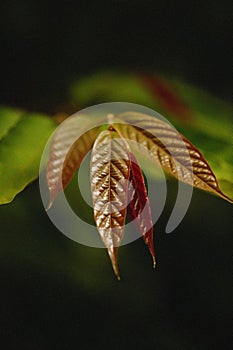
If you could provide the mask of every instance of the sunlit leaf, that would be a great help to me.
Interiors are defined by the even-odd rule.
[[[232,152],[233,144],[233,125],[232,121],[233,111],[233,106],[219,98],[210,94],[206,91],[189,83],[184,82],[180,78],[152,72],[144,72],[104,70],[85,77],[74,83],[71,88],[71,100],[73,106],[77,105],[83,107],[93,104],[114,101],[118,101],[136,103],[149,107],[165,116],[173,125],[199,149],[208,162],[217,178],[221,188],[227,196],[233,198],[233,180],[232,176],[233,170]],[[150,165],[146,165],[151,173]]]
[[[56,126],[53,121],[48,117],[44,115],[33,113],[24,113],[20,111],[8,108],[0,109],[0,161],[0,204],[8,203],[12,201],[16,195],[24,189],[27,185],[38,177],[40,160],[42,152],[48,138]]]
[[[162,168],[180,180],[191,185],[203,190],[211,192],[231,202],[232,200],[225,195],[221,190],[219,186],[216,178],[208,163],[200,152],[190,141],[180,134],[170,125],[166,122],[155,117],[140,113],[132,112],[126,112],[117,117],[125,123],[114,124],[114,128],[125,138],[135,141],[138,149],[142,149],[142,145],[149,150],[152,158],[161,164]]]
[[[72,117],[68,119],[59,127],[57,129],[53,136],[50,147],[49,158],[47,165],[47,181],[50,194],[50,202],[48,208],[50,208],[57,194],[61,192],[68,184],[76,171],[79,167],[83,159],[91,148],[99,132],[99,128],[98,127],[85,131],[89,123],[91,128],[90,120],[85,116],[79,115],[79,117]]]
[[[182,96],[185,104],[189,106],[190,111],[192,111],[192,119],[187,123],[183,123],[176,118],[170,119],[180,132],[181,132],[195,144],[208,161],[217,178],[221,188],[227,195],[233,198],[233,176],[232,178],[233,168],[232,154],[233,144],[233,125],[232,121],[233,113],[233,106],[220,99],[177,79],[173,79],[169,82],[178,95]]]
[[[136,223],[137,229],[142,236],[150,251],[153,261],[153,266],[156,267],[156,260],[154,251],[153,240],[153,225],[151,215],[151,210],[143,175],[140,167],[135,156],[130,152],[130,161],[131,159],[130,168],[130,175],[129,179],[131,183],[128,196],[130,202],[128,208],[128,213],[131,218],[135,220],[134,222]]]
[[[119,279],[119,274],[117,262],[117,256],[118,248],[123,237],[127,203],[127,194],[129,174],[129,166],[130,162],[129,155],[129,150],[125,141],[113,130],[109,129],[102,132],[101,133],[96,140],[92,151],[91,162],[91,167],[90,171],[92,196],[94,211],[95,222],[103,242],[108,251],[115,274]]]

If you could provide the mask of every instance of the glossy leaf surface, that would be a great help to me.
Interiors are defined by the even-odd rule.
[[[233,181],[232,177],[233,169],[232,153],[233,143],[232,137],[233,131],[233,125],[232,121],[233,111],[232,105],[200,88],[190,84],[177,77],[168,76],[153,72],[148,73],[142,72],[124,71],[107,70],[98,72],[79,80],[71,86],[71,95],[72,103],[82,107],[88,106],[94,103],[98,103],[114,101],[122,101],[140,104],[151,108],[160,113],[165,117],[187,138],[195,145],[207,160],[217,179],[223,192],[232,199],[233,197]],[[151,172],[153,179],[155,175]],[[150,164],[148,168],[150,171]]]
[[[47,181],[50,194],[50,202],[48,208],[50,208],[57,194],[59,194],[68,184],[76,171],[79,167],[83,159],[91,148],[99,132],[99,128],[90,129],[88,130],[89,123],[91,128],[90,120],[85,116],[81,116],[77,117],[72,117],[68,119],[59,127],[57,129],[53,136],[50,148],[49,157],[47,165]]]
[[[153,260],[153,266],[156,267],[156,261],[153,243],[153,225],[152,221],[150,205],[145,184],[143,175],[140,167],[135,156],[130,152],[131,165],[130,163],[130,175],[129,179],[132,185],[129,188],[129,201],[128,212],[129,216],[133,219],[136,225],[138,232],[142,235],[145,242],[147,244]]]
[[[103,242],[108,251],[115,274],[119,279],[119,274],[117,262],[117,258],[118,248],[123,237],[125,220],[126,216],[127,202],[128,182],[130,170],[129,169],[130,162],[129,155],[129,150],[126,143],[115,131],[110,129],[102,132],[101,133],[96,140],[92,151],[91,162],[91,167],[90,171],[92,196],[94,211],[95,222]]]
[[[145,114],[134,112],[126,112],[117,117],[122,120],[122,124],[120,123],[114,126],[117,131],[125,138],[134,141],[138,150],[148,149],[151,158],[159,163],[162,167],[165,170],[180,180],[191,185],[203,190],[211,192],[231,202],[232,200],[223,193],[220,188],[216,178],[211,168],[199,150],[186,138],[176,131],[176,129],[166,122],[160,119]]]

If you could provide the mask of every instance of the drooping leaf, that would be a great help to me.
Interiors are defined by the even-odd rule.
[[[200,88],[183,81],[180,78],[152,72],[148,73],[142,72],[139,75],[137,72],[127,71],[104,70],[83,78],[72,85],[71,90],[71,95],[72,105],[77,105],[83,107],[96,103],[115,101],[122,101],[140,104],[149,107],[165,116],[174,126],[198,148],[207,160],[217,179],[223,192],[228,196],[233,198],[233,180],[232,176],[233,170],[232,152],[233,142],[232,136],[233,132],[233,125],[232,121],[233,111],[232,105]],[[154,177],[148,162],[147,168],[152,177]]]
[[[131,159],[130,168],[130,175],[129,179],[131,183],[131,186],[129,186],[129,198],[128,213],[131,218],[135,220],[138,232],[142,235],[145,242],[147,244],[153,260],[153,266],[156,267],[156,261],[153,242],[153,225],[151,215],[151,210],[143,175],[140,167],[135,156],[130,152],[130,161]]]
[[[96,140],[92,151],[90,172],[92,196],[95,221],[102,240],[109,254],[115,274],[119,279],[119,274],[117,262],[117,256],[118,248],[123,237],[127,203],[127,193],[129,174],[129,167],[130,163],[128,146],[124,139],[119,138],[119,135],[113,130],[110,127],[109,130],[102,131]]]
[[[114,128],[125,138],[135,141],[136,147],[140,150],[143,146],[149,150],[153,159],[160,163],[165,170],[182,181],[203,190],[211,192],[231,202],[233,201],[221,191],[216,178],[208,163],[199,151],[190,141],[180,134],[168,123],[160,119],[145,114],[134,112],[126,112],[117,117],[125,123],[114,124]]]
[[[39,171],[39,167],[41,155],[47,140],[50,135],[55,128],[55,124],[48,116],[35,113],[26,113],[18,110],[7,108],[1,108],[0,111],[0,204],[3,204],[11,202],[17,194],[23,190],[27,185],[38,177]]]
[[[229,197],[233,198],[233,176],[232,178],[233,168],[232,154],[233,144],[233,125],[232,121],[233,111],[233,106],[225,101],[213,96],[208,93],[177,79],[173,79],[169,82],[178,95],[183,97],[183,100],[192,112],[192,120],[185,124],[176,118],[171,119],[172,122],[179,131],[192,141],[208,161],[217,178],[221,188]]]
[[[75,172],[79,167],[83,159],[91,148],[99,132],[99,128],[97,127],[87,131],[89,123],[91,128],[90,120],[85,116],[79,115],[78,118],[76,116],[68,119],[60,126],[59,126],[54,134],[50,147],[49,158],[47,164],[47,171],[46,173],[48,186],[50,193],[50,201],[48,209],[51,207],[56,196],[58,194],[68,185]]]

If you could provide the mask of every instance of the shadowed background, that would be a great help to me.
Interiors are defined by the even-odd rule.
[[[79,245],[69,240],[55,229],[44,211],[40,198],[37,182],[30,186],[10,204],[0,207],[1,236],[0,248],[1,290],[0,330],[2,349],[14,349],[21,347],[32,350],[43,349],[117,349],[121,347],[138,349],[147,348],[162,350],[231,349],[231,307],[232,303],[231,250],[232,244],[230,204],[220,199],[196,190],[189,210],[182,224],[169,236],[163,232],[175,198],[176,182],[172,181],[168,183],[169,196],[165,210],[155,229],[155,243],[158,262],[157,271],[153,271],[149,254],[141,239],[121,249],[118,257],[123,280],[119,283],[115,280],[106,252],[101,249],[93,249]],[[67,102],[67,89],[73,81],[97,70],[105,68],[157,71],[176,75],[204,88],[226,100],[230,100],[232,90],[230,45],[232,33],[232,6],[230,1],[191,1],[187,3],[170,1],[67,1],[61,4],[40,0],[4,1],[0,3],[1,77],[1,90],[0,103],[48,112],[56,112]]]
[[[232,5],[231,1],[225,0],[220,2],[206,1],[189,1],[188,3],[176,1],[157,1],[147,0],[121,1],[117,0],[103,1],[67,1],[56,3],[42,0],[6,1],[2,0],[0,7],[1,19],[0,23],[1,33],[1,82],[3,89],[1,96],[1,102],[43,109],[51,109],[65,99],[65,93],[71,81],[90,72],[107,67],[163,71],[180,76],[191,82],[206,88],[224,98],[230,99],[232,94],[231,77],[232,60],[231,51],[232,23]]]

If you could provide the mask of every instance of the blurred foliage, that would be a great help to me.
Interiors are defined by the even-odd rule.
[[[55,124],[51,119],[44,115],[35,113],[26,113],[22,111],[14,109],[1,107],[0,110],[0,205],[12,201],[16,194],[23,190],[27,185],[38,177],[40,160],[44,147],[51,133],[55,129]]]

